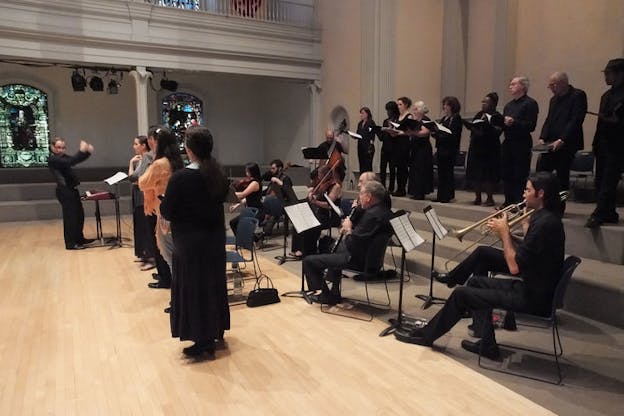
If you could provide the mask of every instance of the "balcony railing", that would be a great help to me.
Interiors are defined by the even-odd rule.
[[[315,17],[315,0],[144,0],[148,3],[163,7],[175,8],[200,12],[204,12],[217,15],[251,19],[285,24],[295,26],[312,28],[316,26]]]

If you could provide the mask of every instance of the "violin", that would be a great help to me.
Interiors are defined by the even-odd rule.
[[[236,192],[243,192],[250,184],[254,179],[249,177],[244,177],[246,178],[243,178],[233,185]]]

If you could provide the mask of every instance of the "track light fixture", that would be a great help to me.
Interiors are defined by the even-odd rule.
[[[86,86],[86,81],[85,77],[78,72],[78,69],[75,69],[71,77],[71,81],[73,90],[76,91],[84,91]]]
[[[165,79],[161,79],[160,84],[161,88],[167,90],[174,92],[176,91],[178,87],[178,83],[176,81]]]
[[[107,93],[113,95],[119,94],[118,93],[118,89],[119,85],[117,82],[117,81],[111,79],[107,87]]]
[[[92,76],[89,82],[89,84],[90,88],[94,91],[100,92],[104,90],[103,82],[101,78],[97,76]]]

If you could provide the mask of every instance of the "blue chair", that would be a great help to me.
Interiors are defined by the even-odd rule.
[[[258,212],[258,208],[252,207],[243,207],[240,212],[239,216],[241,219],[247,217],[255,218]],[[234,235],[227,235],[226,238],[226,245],[234,245],[236,242],[236,236]]]
[[[256,218],[248,217],[242,217],[239,222],[237,232],[235,244],[235,250],[226,250],[226,262],[240,265],[241,264],[245,265],[250,262],[253,264],[254,270],[254,277],[257,278],[254,237],[255,230],[258,224],[258,220]],[[242,270],[239,265],[238,271]]]
[[[519,321],[519,325],[524,326],[544,328],[552,328],[553,353],[514,345],[503,344],[499,343],[499,347],[513,351],[524,351],[549,357],[554,359],[557,373],[557,379],[553,379],[535,376],[501,367],[484,365],[480,351],[478,362],[479,366],[486,369],[503,373],[510,374],[525,378],[557,385],[560,385],[562,381],[562,374],[559,359],[563,354],[563,350],[558,329],[558,320],[557,311],[564,307],[564,299],[567,288],[573,274],[578,265],[581,263],[581,259],[575,256],[568,256],[564,262],[562,275],[556,287],[552,302],[551,312],[550,315],[545,317],[526,313],[515,313],[516,317]]]

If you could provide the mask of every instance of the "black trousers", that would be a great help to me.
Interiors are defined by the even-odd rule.
[[[328,289],[325,280],[333,282],[335,284],[339,284],[341,276],[341,270],[349,264],[350,257],[349,253],[344,244],[340,244],[335,253],[329,254],[324,254],[310,255],[304,258],[302,264],[303,270],[309,290],[315,290]],[[328,269],[327,275],[324,276],[325,269]]]
[[[560,184],[560,190],[569,190],[569,181],[570,169],[574,156],[574,152],[568,150],[562,149],[557,151],[542,154],[537,163],[536,167],[536,171],[544,171],[551,172],[555,171]]]
[[[171,285],[171,269],[170,267],[163,257],[157,245],[155,231],[156,233],[157,219],[157,215],[148,215],[146,216],[148,223],[148,244],[150,247],[156,264],[157,272],[160,277],[160,282],[164,285]]]
[[[56,191],[56,196],[62,207],[63,223],[64,237],[65,247],[69,249],[78,244],[82,244],[84,240],[83,230],[84,222],[84,211],[78,190],[74,188],[70,188],[63,186],[57,186]]]
[[[527,303],[524,294],[524,284],[521,280],[492,278],[483,276],[474,276],[468,282],[467,286],[458,287],[453,291],[443,307],[429,322],[423,330],[427,341],[432,342],[446,333],[461,319],[466,312],[471,312],[475,328],[481,331],[483,345],[492,345],[496,343],[492,318],[492,308],[500,308],[515,311],[525,311]]]
[[[438,150],[437,172],[438,170],[438,180],[437,199],[440,201],[449,201],[455,197],[454,167],[457,156],[457,152],[452,152],[449,154],[441,154]]]
[[[396,191],[401,194],[405,194],[406,190],[409,173],[408,167],[410,162],[410,144],[408,136],[398,136],[395,146],[394,153],[394,164],[396,168],[397,186]]]
[[[502,145],[502,162],[501,176],[503,181],[505,198],[504,205],[521,202],[523,199],[523,194],[530,171],[531,155],[531,140],[530,136],[525,140],[510,140],[506,139]]]
[[[624,149],[610,148],[600,149],[600,156],[596,160],[596,181],[598,201],[597,206],[592,215],[596,216],[602,220],[614,222],[618,220],[618,215],[616,209],[617,186],[620,180],[624,167]]]
[[[494,247],[484,246],[479,246],[464,260],[448,273],[448,277],[460,285],[464,285],[471,275],[487,276],[490,272],[495,273],[509,273],[509,269],[505,260],[503,251]]]
[[[144,205],[138,205],[133,210],[133,225],[134,247],[134,252],[136,257],[146,259],[154,256],[152,251],[152,247],[149,243],[149,234],[154,232],[149,230],[149,226],[147,218],[144,213]]]
[[[380,158],[380,179],[382,184],[386,187],[386,179],[387,175],[386,171],[389,167],[389,182],[387,188],[389,192],[394,192],[395,187],[396,167],[392,158],[392,155],[390,151],[384,151],[382,147]]]
[[[358,145],[358,149],[359,171],[360,174],[366,172],[373,171],[372,165],[374,153],[374,149],[372,153],[368,151],[369,149],[367,145],[364,149],[362,146]]]

